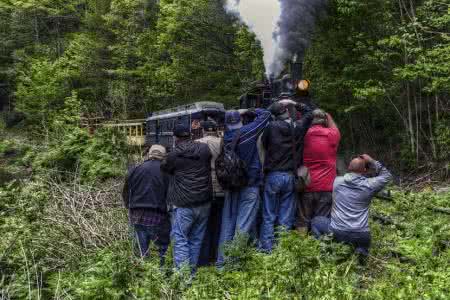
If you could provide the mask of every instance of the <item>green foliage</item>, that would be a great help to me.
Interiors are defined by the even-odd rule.
[[[125,237],[115,238],[106,230],[124,231],[123,226],[117,227],[118,222],[126,226],[124,214],[113,216],[112,211],[119,200],[117,190],[115,200],[106,200],[113,196],[107,186],[103,191],[91,190],[82,185],[49,184],[37,178],[22,185],[15,183],[0,188],[2,202],[0,206],[0,230],[2,237],[0,244],[0,263],[4,275],[2,292],[8,299],[34,297],[69,299],[73,298],[88,299],[297,299],[305,298],[312,299],[445,299],[449,292],[447,283],[450,270],[447,263],[450,257],[448,215],[433,211],[432,207],[450,207],[450,194],[393,192],[394,202],[374,201],[371,212],[390,217],[396,225],[385,225],[371,221],[373,243],[367,266],[359,266],[351,247],[333,242],[327,236],[320,241],[292,232],[282,234],[278,245],[271,255],[257,252],[249,243],[246,237],[239,238],[226,249],[226,254],[231,257],[228,265],[220,271],[213,267],[200,268],[194,279],[190,279],[189,273],[173,272],[170,250],[164,267],[160,269],[157,254],[153,252],[150,259],[143,261],[134,256],[130,241]],[[105,193],[111,193],[94,203],[88,199]],[[73,214],[74,210],[78,212],[81,207],[92,207],[87,211]],[[95,238],[99,244],[95,247],[87,245]],[[80,213],[84,214],[82,221],[72,221],[80,217]],[[91,191],[82,198],[76,198],[87,191]],[[83,226],[89,217],[89,226]],[[79,244],[75,241],[84,236]]]
[[[80,299],[126,299],[127,291],[127,287],[130,282],[131,273],[135,269],[131,261],[123,258],[130,258],[130,254],[127,248],[120,245],[111,249],[107,249],[100,251],[91,257],[80,263],[79,267],[81,271],[56,273],[50,281],[51,289],[59,289],[59,297],[68,294]]]
[[[64,95],[62,90],[62,86],[56,74],[56,69],[54,64],[45,59],[32,59],[30,62],[30,66],[26,73],[22,73],[18,78],[18,84],[16,94],[17,100],[16,104],[18,110],[26,114],[30,121],[39,124],[47,124],[50,112],[61,106],[60,97]]]
[[[82,180],[90,182],[98,180],[100,181],[105,179],[122,175],[125,168],[125,163],[127,147],[123,133],[110,129],[102,129],[97,131],[93,137],[90,137],[86,130],[75,127],[71,127],[64,131],[64,140],[53,140],[47,148],[42,149],[32,160],[32,165],[35,170],[39,172],[48,172],[49,169],[53,169],[59,172],[64,176],[64,172],[74,172],[79,170]]]
[[[123,118],[144,117],[151,111],[165,107],[168,103],[175,104],[203,100],[213,100],[234,103],[242,87],[262,74],[262,51],[254,35],[223,10],[223,1],[161,1],[121,0],[52,2],[46,1],[15,1],[0,6],[0,14],[5,21],[0,23],[0,40],[4,46],[4,58],[0,55],[0,64],[5,65],[7,72],[0,72],[0,80],[8,83],[8,94],[18,110],[25,113],[30,123],[45,126],[63,105],[64,99],[76,91],[84,108],[83,113]]]
[[[437,116],[448,119],[448,115],[442,115],[449,103],[448,92],[448,84],[450,68],[450,53],[448,33],[450,24],[448,5],[439,0],[415,1],[400,1],[382,0],[368,1],[336,0],[330,2],[328,16],[320,22],[312,45],[307,54],[305,67],[307,76],[311,81],[316,99],[325,108],[334,112],[342,132],[347,132],[343,136],[344,151],[353,152],[369,152],[381,154],[383,159],[396,164],[399,169],[408,169],[421,163],[422,159],[429,161],[440,159],[440,151],[435,142],[437,138],[436,131],[441,120]]]
[[[437,142],[439,149],[439,154],[438,154],[440,159],[448,161],[450,160],[450,121],[441,121],[436,128],[436,136]]]
[[[93,181],[123,175],[125,168],[125,162],[127,151],[127,147],[123,133],[115,130],[107,129],[103,129],[96,132],[95,136],[90,140],[80,157],[80,170],[83,177],[88,181]]]

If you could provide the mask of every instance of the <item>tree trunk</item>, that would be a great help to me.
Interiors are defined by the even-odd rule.
[[[427,96],[427,107],[428,125],[431,143],[433,158],[436,159],[437,159],[437,155],[436,151],[435,140],[433,132],[433,128],[432,123],[431,113],[430,104],[431,100],[429,96]]]
[[[410,87],[408,82],[407,85],[407,99],[408,119],[408,130],[410,138],[411,153],[414,153],[415,151],[415,145],[414,132],[412,120],[412,112],[410,94]]]
[[[436,122],[440,121],[439,120],[439,100],[438,95],[435,95],[435,108]]]
[[[34,23],[35,39],[36,43],[39,43],[40,38],[39,36],[39,32],[37,15],[35,13],[34,15]]]

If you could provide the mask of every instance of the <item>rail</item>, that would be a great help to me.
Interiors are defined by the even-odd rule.
[[[110,128],[114,128],[119,130],[123,132],[126,136],[127,144],[131,146],[144,146],[145,143],[146,127],[145,119],[119,120],[107,121],[103,118],[98,117],[94,118],[81,118],[81,127],[86,128],[91,135],[94,134],[97,129],[103,127]]]

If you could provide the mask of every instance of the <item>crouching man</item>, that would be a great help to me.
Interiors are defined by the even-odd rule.
[[[175,150],[168,154],[166,159],[161,166],[161,170],[170,175],[170,180],[167,201],[174,206],[172,233],[174,244],[174,260],[178,270],[184,265],[190,266],[195,272],[210,212],[212,189],[210,169],[211,159],[211,154],[207,144],[191,141],[190,127],[184,124],[177,124],[174,129],[175,145]]]
[[[348,168],[349,172],[344,176],[336,178],[333,185],[333,202],[331,214],[331,219],[322,216],[316,217],[312,220],[311,229],[315,237],[318,238],[323,234],[327,234],[332,233],[335,240],[353,245],[356,252],[364,257],[368,255],[371,242],[371,238],[368,221],[369,215],[369,207],[372,199],[376,193],[383,189],[387,183],[391,180],[392,175],[380,162],[376,161],[368,155],[364,154],[356,158],[351,161]],[[371,169],[375,170],[377,176],[369,178],[365,176]]]
[[[127,176],[122,193],[125,207],[129,209],[129,220],[134,229],[138,244],[141,256],[146,258],[149,254],[149,245],[152,241],[158,249],[161,259],[161,264],[163,261],[163,257],[168,247],[170,240],[170,217],[167,209],[166,198],[168,183],[168,178],[160,172],[160,165],[166,154],[165,148],[160,145],[153,145],[148,152],[148,158],[145,162],[131,170]]]

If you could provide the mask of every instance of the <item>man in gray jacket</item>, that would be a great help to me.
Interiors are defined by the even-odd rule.
[[[369,208],[371,201],[375,194],[382,190],[391,179],[392,175],[380,162],[376,161],[369,155],[365,154],[356,158],[351,161],[348,168],[349,172],[345,176],[337,177],[333,185],[333,204],[331,214],[331,218],[321,217],[316,217],[312,220],[311,231],[317,239],[323,234],[327,234],[332,233],[335,239],[340,242],[348,243],[354,246],[356,253],[366,256],[368,255],[371,242],[371,236],[368,222],[369,214]],[[376,171],[376,176],[372,177],[365,177],[370,170]]]
[[[221,217],[224,198],[224,193],[217,179],[217,176],[215,170],[215,162],[222,150],[223,140],[219,133],[217,124],[213,119],[209,119],[200,123],[203,133],[203,138],[198,139],[197,142],[207,144],[212,155],[211,162],[211,175],[213,192],[212,197],[211,209],[205,234],[203,241],[198,264],[201,266],[205,266],[215,262],[218,248],[218,243],[220,232]]]

